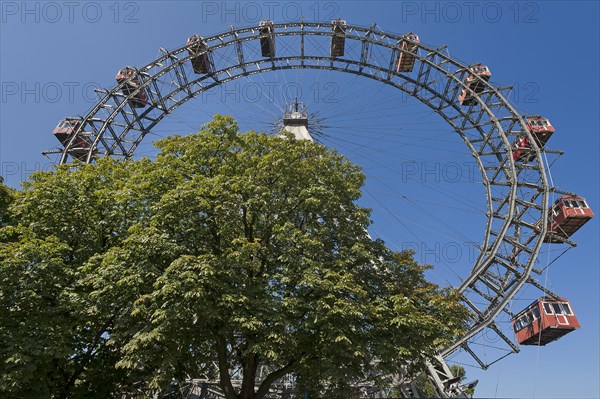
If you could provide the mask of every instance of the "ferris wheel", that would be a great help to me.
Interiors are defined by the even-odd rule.
[[[88,164],[98,157],[132,158],[141,148],[145,139],[159,129],[159,122],[177,117],[177,112],[204,94],[239,79],[252,82],[263,74],[274,73],[293,82],[302,70],[341,74],[370,82],[426,106],[428,115],[438,115],[446,126],[445,137],[451,134],[466,146],[464,154],[472,159],[485,195],[482,229],[470,267],[453,282],[471,316],[467,331],[428,362],[428,376],[440,397],[464,396],[464,388],[447,365],[467,356],[484,370],[509,354],[519,352],[519,345],[544,345],[579,327],[573,310],[567,300],[536,280],[560,255],[542,262],[538,259],[541,252],[562,254],[576,245],[570,237],[594,215],[583,198],[554,186],[549,173],[553,160],[562,153],[546,147],[555,130],[547,118],[537,115],[523,115],[507,100],[511,87],[498,87],[491,82],[491,69],[484,64],[467,64],[450,56],[447,48],[424,44],[415,33],[397,34],[384,31],[375,25],[368,27],[350,25],[344,21],[275,23],[266,19],[257,26],[235,29],[209,37],[191,36],[182,47],[172,50],[160,49],[160,56],[143,67],[123,67],[116,76],[117,84],[109,90],[98,90],[99,100],[86,115],[63,119],[53,132],[62,146],[44,153],[63,164],[75,159]],[[282,110],[279,121],[274,123],[277,129],[296,113],[316,141],[335,144],[325,131],[336,121],[298,108],[294,101],[295,109]],[[511,303],[527,285],[540,293],[529,306],[513,311]],[[418,397],[420,393],[413,380],[397,383],[405,397]],[[197,381],[190,384],[210,386],[210,381]],[[265,109],[265,115],[271,119],[274,113]],[[361,145],[354,145],[352,151],[360,151]],[[266,94],[259,87],[259,97]],[[219,393],[210,387],[212,396]],[[433,136],[424,145],[431,145]],[[554,194],[561,196],[554,202]]]

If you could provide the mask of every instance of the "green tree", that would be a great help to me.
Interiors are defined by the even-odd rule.
[[[356,205],[364,179],[360,169],[341,156],[315,143],[251,132],[240,134],[233,119],[218,115],[197,134],[169,137],[155,143],[160,152],[156,159],[121,162],[102,158],[94,165],[60,166],[54,172],[35,172],[1,217],[11,222],[0,230],[0,365],[0,391],[14,397],[107,397],[122,392],[164,393],[178,381],[203,376],[218,379],[227,399],[261,399],[275,382],[290,374],[305,392],[332,397],[352,393],[351,381],[392,373],[407,365],[415,373],[423,369],[420,360],[459,334],[467,313],[455,293],[425,281],[423,267],[414,261],[410,252],[393,253],[381,241],[368,239],[369,211]]]
[[[90,299],[91,288],[85,285],[84,267],[93,255],[103,253],[121,240],[121,236],[126,230],[115,215],[120,204],[114,202],[113,190],[117,185],[119,172],[125,166],[114,161],[107,160],[95,167],[86,167],[71,171],[65,166],[52,173],[41,172],[34,174],[21,192],[16,192],[5,218],[11,223],[0,230],[0,389],[3,397],[30,398],[85,396],[85,392],[95,392],[98,397],[107,397],[118,388],[119,377],[126,373],[113,367],[120,353],[108,340],[118,314],[100,313],[97,303]]]
[[[12,201],[13,196],[13,192],[10,188],[3,184],[3,179],[0,175],[0,228],[8,223],[8,207]]]

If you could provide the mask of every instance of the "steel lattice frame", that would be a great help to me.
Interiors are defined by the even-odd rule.
[[[60,163],[66,163],[75,146],[77,135],[87,136],[93,144],[87,155],[87,163],[95,156],[131,157],[142,140],[163,118],[185,102],[214,87],[245,76],[271,71],[303,68],[332,70],[363,76],[394,87],[416,98],[440,115],[463,140],[479,167],[485,189],[487,204],[487,222],[479,253],[471,272],[458,288],[473,317],[467,332],[430,362],[429,373],[441,397],[461,394],[457,384],[448,384],[453,377],[443,359],[459,349],[469,353],[484,370],[492,363],[485,362],[470,343],[475,336],[485,330],[497,335],[509,354],[520,350],[500,329],[494,321],[503,312],[512,316],[507,304],[525,283],[531,283],[549,295],[557,296],[532,280],[531,274],[545,235],[550,192],[555,190],[549,186],[541,150],[526,127],[523,118],[505,99],[510,87],[498,88],[478,77],[485,90],[476,94],[463,84],[468,72],[468,66],[450,57],[445,47],[436,48],[420,43],[415,51],[401,50],[399,43],[405,36],[382,31],[374,27],[346,26],[345,39],[348,47],[344,57],[331,58],[328,45],[333,25],[328,23],[294,22],[273,25],[278,54],[271,58],[264,58],[256,51],[261,36],[258,26],[232,30],[205,39],[213,70],[210,74],[194,75],[187,45],[172,51],[161,49],[164,55],[139,69],[140,88],[126,96],[122,91],[124,83],[100,92],[102,98],[82,120],[81,126],[65,148],[46,152],[60,155]],[[513,161],[511,146],[518,136],[526,136],[533,145],[535,159],[527,163]],[[413,72],[398,73],[393,69],[400,50],[412,55],[416,58]],[[132,108],[128,103],[141,90],[146,90],[150,103],[143,109]],[[464,88],[477,100],[472,106],[461,106],[457,98]],[[226,48],[233,49],[234,58],[220,55]],[[417,395],[414,389],[406,388],[404,395]]]

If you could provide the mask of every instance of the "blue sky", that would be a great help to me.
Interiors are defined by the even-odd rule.
[[[14,187],[32,171],[51,165],[40,153],[58,144],[50,132],[62,117],[86,113],[94,101],[93,87],[113,87],[116,71],[125,65],[142,66],[159,56],[159,48],[179,48],[192,33],[208,36],[236,27],[255,25],[264,17],[280,22],[300,19],[321,21],[342,17],[352,24],[367,26],[376,23],[382,29],[397,33],[416,32],[425,44],[447,45],[451,56],[467,63],[482,62],[490,67],[494,84],[515,86],[509,100],[522,114],[541,114],[548,117],[557,130],[548,145],[566,152],[551,168],[554,185],[579,194],[600,214],[599,172],[599,3],[594,1],[424,2],[419,1],[323,2],[166,2],[22,2],[2,1],[0,40],[0,173]],[[468,241],[479,242],[483,227],[480,211],[486,204],[465,146],[427,108],[378,83],[332,73],[300,72],[251,78],[198,98],[157,127],[151,138],[192,131],[216,113],[232,113],[244,129],[266,130],[281,105],[297,95],[325,120],[327,136],[324,141],[364,166],[368,177],[364,205],[373,208],[373,234],[386,240],[392,248],[416,247],[418,260],[436,265],[430,277],[438,283],[453,283],[468,271],[471,258]],[[526,347],[484,371],[467,366],[468,377],[479,380],[477,397],[600,398],[598,376],[600,372],[599,222],[597,217],[573,237],[579,246],[561,257],[539,281],[570,300],[583,328],[543,348]],[[528,288],[513,302],[514,310],[525,306],[540,293]],[[274,90],[274,101],[254,97],[255,87]],[[137,155],[152,154],[150,140],[146,140]],[[407,197],[422,204],[422,208],[406,206]],[[365,139],[364,131],[375,132]],[[365,156],[363,149],[376,151]]]

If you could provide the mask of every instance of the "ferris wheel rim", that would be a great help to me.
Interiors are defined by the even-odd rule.
[[[176,108],[207,90],[239,78],[272,71],[296,69],[322,69],[344,73],[352,73],[390,85],[409,94],[438,113],[464,139],[486,182],[486,197],[488,209],[487,222],[482,248],[469,275],[457,289],[462,293],[475,287],[475,283],[491,286],[492,282],[486,281],[484,277],[491,264],[500,264],[515,277],[507,290],[490,299],[490,306],[480,313],[475,306],[468,306],[476,321],[462,337],[440,352],[440,356],[446,356],[467,344],[468,340],[487,327],[493,328],[495,319],[505,308],[507,304],[529,279],[547,229],[545,216],[549,207],[548,199],[551,188],[548,184],[542,153],[525,124],[524,119],[503,95],[505,90],[477,77],[485,88],[482,93],[474,93],[464,82],[469,66],[444,53],[445,47],[436,48],[420,43],[414,52],[400,49],[397,43],[407,36],[355,25],[346,25],[346,40],[357,40],[370,46],[381,46],[391,50],[409,54],[419,61],[422,69],[447,75],[448,82],[442,93],[428,84],[427,78],[414,77],[387,69],[370,61],[307,55],[303,53],[296,56],[266,58],[262,60],[244,62],[243,55],[237,63],[192,80],[186,79],[186,84],[179,87],[179,93],[188,93],[170,107],[166,106],[164,99],[172,97],[173,93],[161,94],[139,115],[135,114],[121,137],[148,121],[144,118],[153,110],[162,110],[162,115],[154,124],[150,123],[130,151],[114,151],[119,146],[124,147],[113,130],[112,122],[140,90],[150,90],[159,78],[171,72],[178,73],[194,56],[185,54],[192,45],[186,45],[171,51],[161,49],[163,55],[137,70],[142,78],[142,84],[135,90],[126,95],[122,93],[125,81],[104,92],[105,96],[83,117],[81,125],[62,151],[60,163],[66,163],[78,136],[84,134],[86,127],[90,127],[95,139],[86,156],[86,163],[92,162],[93,152],[102,142],[105,134],[116,136],[113,152],[107,147],[104,155],[130,157],[148,132]],[[215,44],[206,48],[206,53],[229,46],[242,46],[262,37],[257,25],[228,31],[206,38],[205,42]],[[300,36],[303,42],[305,36],[333,36],[332,23],[316,22],[273,23],[273,28],[285,30],[273,33],[273,37]],[[537,183],[519,181],[520,167],[512,157],[511,138],[519,135],[528,137],[535,155],[534,161],[528,164],[528,170],[538,174]],[[513,245],[517,254],[528,252],[529,258],[523,267],[511,265],[510,260],[496,257],[501,244]],[[509,194],[495,207],[491,188],[497,176],[504,175]],[[493,142],[489,150],[493,152],[487,159],[497,158],[498,167],[491,181],[482,159],[482,151],[486,149],[486,141]],[[470,105],[466,111],[455,99],[459,90],[466,90],[476,98],[476,105]],[[540,224],[536,231],[520,219],[530,208],[539,214]],[[507,236],[508,230],[516,227],[531,230],[531,234],[525,243]],[[464,134],[467,128],[474,129],[480,134],[483,145],[479,147]],[[535,193],[532,198],[520,198],[518,189],[526,183]],[[492,231],[495,218],[502,210],[504,221],[499,231]],[[485,127],[492,126],[488,132],[477,122],[485,113],[491,121]],[[112,108],[111,116],[105,119],[97,117],[98,112]],[[502,107],[510,116],[496,116],[494,108]],[[411,84],[401,85],[392,81],[393,76]],[[205,86],[200,83],[211,79],[215,81]],[[454,110],[459,117],[446,113]],[[257,67],[263,64],[271,64],[271,67]],[[422,92],[434,95],[428,99]],[[492,232],[496,236],[489,245]],[[118,106],[104,107],[112,102]],[[198,86],[197,91],[190,90],[194,85]],[[158,71],[154,76],[149,73],[154,70]],[[218,79],[221,74],[230,77]],[[243,71],[232,75],[233,70]],[[376,71],[369,75],[365,70]],[[347,64],[345,69],[337,64]],[[248,71],[251,66],[259,68]],[[161,69],[155,67],[165,63]],[[510,128],[503,127],[505,121]]]

